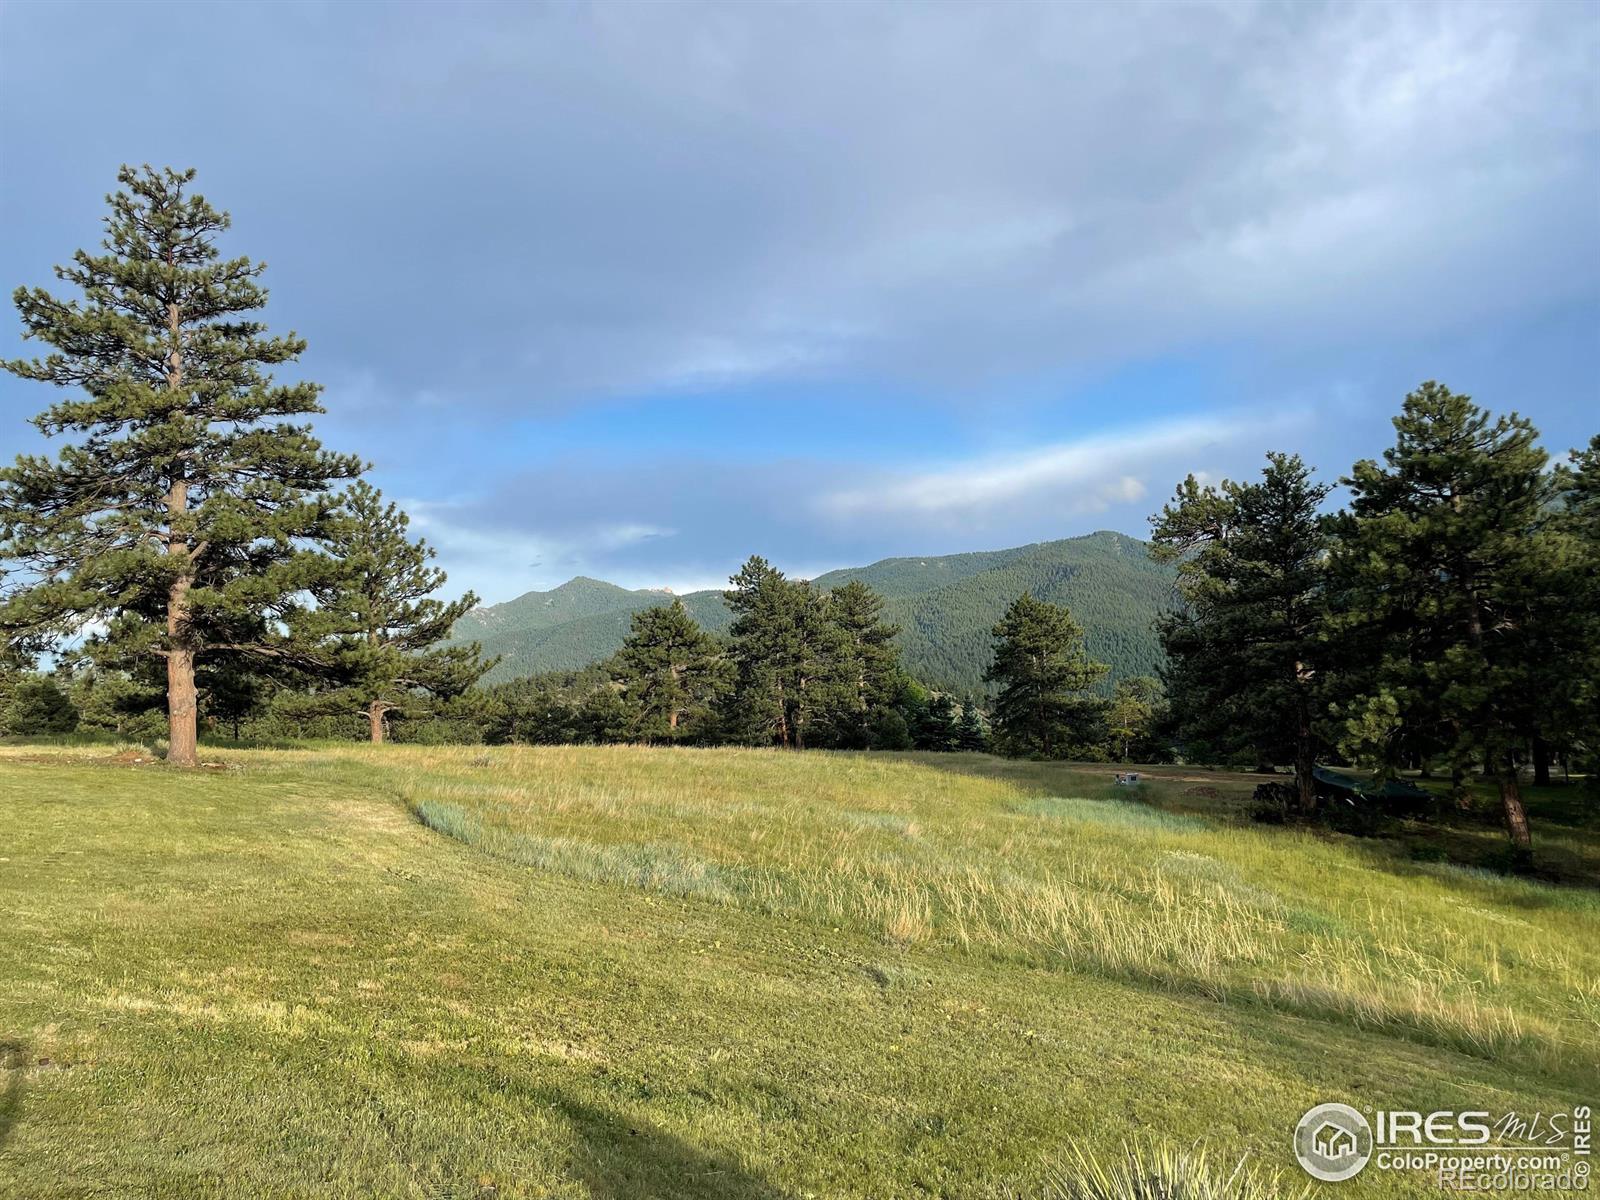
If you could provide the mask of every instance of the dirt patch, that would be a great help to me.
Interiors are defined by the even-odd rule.
[[[127,749],[110,756],[97,760],[101,765],[122,766],[135,766],[163,762],[161,758],[145,750],[137,749]]]
[[[100,765],[127,767],[155,765],[165,765],[165,758],[148,750],[130,748],[109,756],[94,760]],[[197,763],[197,769],[205,771],[226,771],[232,769],[228,763],[215,761]]]

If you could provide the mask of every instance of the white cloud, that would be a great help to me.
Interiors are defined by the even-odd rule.
[[[430,501],[411,498],[397,501],[411,518],[413,534],[427,540],[450,579],[445,590],[453,596],[469,589],[491,604],[529,590],[547,588],[599,568],[592,565],[609,555],[674,535],[674,530],[639,522],[598,522],[561,536],[549,536],[506,525],[486,526],[474,519],[478,498]],[[663,586],[654,582],[626,586]]]
[[[1254,440],[1280,421],[1193,418],[1092,436],[1016,454],[993,456],[882,480],[867,487],[835,491],[817,500],[818,511],[836,519],[913,513],[926,516],[986,514],[1027,504],[1049,504],[1063,514],[1103,512],[1115,504],[1135,502],[1146,495],[1152,473],[1166,480],[1174,464],[1246,439]]]

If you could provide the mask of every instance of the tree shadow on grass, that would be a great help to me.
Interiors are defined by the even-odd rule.
[[[1036,794],[1140,804],[1268,834],[1277,829],[1341,836],[1375,868],[1407,876],[1427,872],[1429,864],[1446,864],[1508,875],[1519,874],[1533,881],[1586,889],[1600,889],[1600,810],[1574,785],[1526,788],[1534,845],[1532,869],[1518,869],[1499,816],[1497,797],[1484,797],[1474,812],[1453,811],[1441,794],[1438,811],[1427,819],[1380,817],[1363,833],[1327,821],[1282,825],[1250,821],[1251,788],[1272,776],[1169,764],[1128,766],[1060,760],[1040,761],[1001,758],[984,754],[916,754],[897,756],[928,768],[1007,782]],[[1123,770],[1138,770],[1144,782],[1132,787],[1115,785],[1113,775]],[[1437,793],[1444,787],[1436,779],[1427,785]]]
[[[26,1048],[21,1042],[0,1040],[0,1150],[4,1147],[21,1114],[24,1070],[26,1065]]]
[[[1011,759],[985,753],[947,752],[915,752],[883,755],[927,768],[1010,784],[1035,795],[1142,803],[1229,823],[1243,822],[1254,785],[1275,776],[1171,764],[1104,763],[1074,760]],[[1143,782],[1135,788],[1116,784],[1116,775],[1136,771]]]
[[[564,1096],[557,1099],[557,1108],[571,1123],[576,1141],[568,1169],[573,1177],[583,1182],[596,1200],[630,1200],[646,1196],[659,1200],[787,1200],[789,1194],[742,1166],[730,1155],[701,1149],[644,1122]]]
[[[1563,839],[1575,838],[1575,831],[1569,827],[1535,826],[1532,866],[1519,868],[1505,834],[1497,828],[1478,830],[1458,824],[1405,822],[1372,838],[1353,839],[1369,866],[1398,875],[1428,874],[1438,878],[1437,866],[1448,866],[1567,888],[1591,890],[1600,889],[1600,853],[1586,844],[1577,849]],[[1533,895],[1506,896],[1506,903],[1527,908],[1546,907],[1546,902]]]

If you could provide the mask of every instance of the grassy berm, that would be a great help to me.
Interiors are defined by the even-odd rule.
[[[1311,1104],[1547,1111],[1600,1100],[1600,890],[1456,866],[1409,843],[1253,827],[1230,814],[1247,781],[1166,769],[1144,790],[1108,787],[1110,769],[1015,765],[975,756],[870,756],[628,748],[216,750],[214,768],[187,774],[105,748],[13,747],[0,752],[0,1195],[20,1197],[1066,1197],[1131,1143],[1214,1186],[1174,1195],[1299,1195],[1306,1183],[1289,1151],[1292,1126]],[[1344,1188],[1353,1195],[1438,1195],[1430,1179],[1371,1170]],[[1593,829],[1547,822],[1535,830],[1581,870],[1597,858]],[[1223,1188],[1242,1157],[1255,1183]]]

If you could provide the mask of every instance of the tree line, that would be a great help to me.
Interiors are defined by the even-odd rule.
[[[883,598],[859,581],[823,591],[754,557],[731,580],[727,600],[741,614],[728,634],[718,636],[701,628],[679,601],[638,611],[622,648],[608,660],[574,671],[543,673],[497,684],[426,689],[405,682],[419,671],[385,670],[382,679],[400,681],[382,698],[384,732],[401,742],[519,744],[626,743],[769,746],[794,749],[988,751],[1017,756],[1154,761],[1170,755],[1161,733],[1166,708],[1160,682],[1147,676],[1118,681],[1110,700],[1092,691],[1107,668],[1089,660],[1070,612],[1024,594],[993,630],[995,697],[958,697],[928,688],[902,668],[895,627],[882,619]],[[67,658],[52,673],[0,672],[0,732],[29,736],[85,730],[136,738],[157,738],[165,727],[155,710],[162,694],[131,676]],[[373,711],[350,703],[350,690],[325,674],[304,673],[293,679],[224,674],[209,676],[201,697],[202,720],[214,735],[261,742],[378,737]]]

